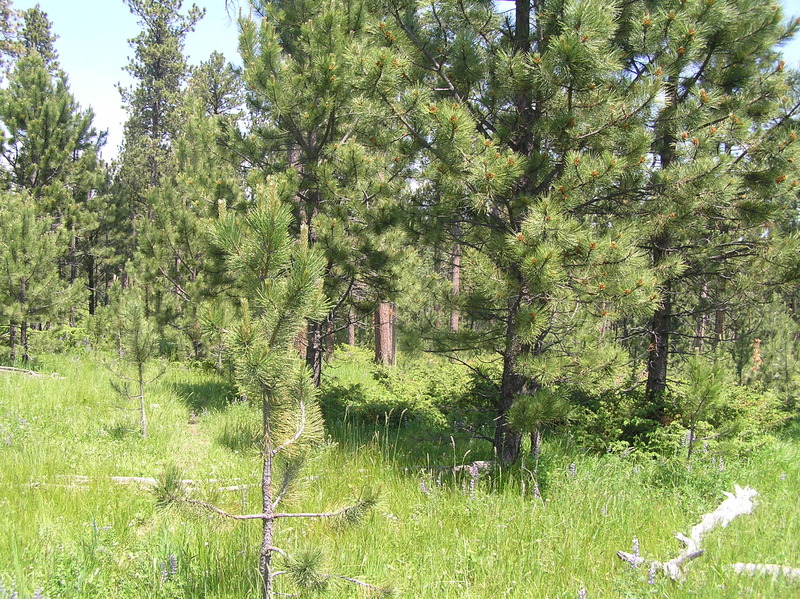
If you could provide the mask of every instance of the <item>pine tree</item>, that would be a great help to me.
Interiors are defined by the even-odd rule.
[[[20,53],[19,42],[17,38],[18,26],[18,14],[12,8],[12,4],[11,0],[0,0],[0,83],[2,83],[10,70],[12,64],[15,59]]]
[[[152,191],[154,200],[152,221],[144,222],[138,234],[139,254],[132,268],[135,279],[148,286],[151,306],[158,323],[182,332],[178,342],[182,345],[188,339],[194,359],[204,359],[208,344],[219,345],[219,340],[205,339],[203,323],[211,315],[226,311],[224,305],[230,301],[223,291],[230,283],[227,274],[211,254],[207,239],[209,222],[229,210],[241,208],[244,203],[241,178],[233,166],[235,162],[226,148],[217,143],[226,128],[235,125],[236,115],[208,115],[208,107],[200,98],[194,97],[184,109],[187,115],[183,131],[175,143],[175,172],[169,179],[169,184]]]
[[[613,367],[623,357],[616,347],[613,324],[623,313],[645,314],[659,302],[636,224],[614,214],[610,207],[637,188],[639,159],[647,152],[651,139],[642,115],[660,94],[658,83],[643,78],[628,80],[616,46],[619,30],[626,25],[623,10],[600,1],[518,0],[511,16],[498,14],[491,2],[440,1],[424,3],[394,0],[387,3],[391,15],[375,31],[384,46],[363,62],[364,71],[391,117],[406,129],[422,167],[415,208],[422,238],[441,246],[462,248],[460,293],[448,297],[466,323],[456,335],[439,336],[439,349],[468,348],[497,352],[503,363],[496,404],[494,444],[499,460],[510,463],[520,455],[520,433],[507,422],[513,403],[564,383],[612,384],[619,379]]]
[[[50,217],[40,215],[33,200],[28,193],[23,191],[18,193],[3,192],[0,203],[0,263],[2,270],[0,277],[0,307],[4,321],[9,323],[11,360],[19,358],[27,362],[31,357],[29,333],[32,323],[43,323],[57,321],[66,312],[75,290],[61,280],[56,260],[63,248],[64,230]]]
[[[0,162],[4,167],[1,175],[4,186],[14,191],[29,193],[39,214],[51,216],[69,232],[60,261],[65,270],[63,276],[72,284],[78,279],[83,265],[88,276],[88,288],[94,289],[90,265],[94,249],[90,242],[97,223],[95,215],[102,200],[98,192],[105,186],[105,169],[99,155],[106,136],[93,128],[93,111],[82,109],[70,92],[66,75],[59,70],[51,73],[37,50],[18,60],[5,89],[0,90],[0,122],[4,126],[0,141]]]
[[[715,344],[724,337],[726,313],[752,293],[759,294],[759,281],[764,281],[763,272],[749,268],[779,233],[773,225],[796,200],[798,146],[796,120],[800,106],[791,91],[790,77],[775,47],[797,31],[797,23],[783,24],[780,9],[773,3],[761,0],[742,2],[686,2],[666,0],[655,3],[631,3],[623,9],[627,25],[619,35],[627,80],[649,79],[659,83],[663,99],[650,105],[646,127],[654,134],[650,149],[641,157],[646,175],[639,191],[618,207],[633,214],[649,228],[646,244],[654,266],[664,278],[661,291],[663,299],[648,327],[647,395],[654,400],[667,386],[669,357],[676,345],[674,333],[690,338],[698,349],[709,339]],[[631,110],[628,106],[618,105],[617,112]]]
[[[191,75],[188,82],[186,96],[197,99],[203,106],[207,115],[212,117],[232,114],[238,112],[241,108],[244,100],[240,74],[231,63],[227,62],[223,54],[215,51],[210,55],[209,59],[191,70]]]
[[[317,572],[317,560],[289,555],[274,548],[275,523],[283,518],[319,518],[332,517],[352,519],[374,503],[374,498],[366,497],[348,507],[330,512],[298,514],[282,513],[277,509],[297,475],[302,457],[309,444],[321,438],[323,431],[316,390],[310,372],[293,348],[295,337],[307,319],[319,318],[329,311],[321,288],[325,256],[308,245],[305,235],[298,242],[291,233],[292,213],[280,196],[275,181],[268,181],[265,186],[255,189],[253,201],[246,213],[222,212],[212,230],[213,243],[223,253],[239,300],[240,320],[232,329],[231,340],[235,379],[241,393],[261,407],[262,500],[260,514],[230,514],[208,503],[184,497],[177,476],[166,476],[159,493],[162,502],[181,502],[202,507],[234,520],[256,520],[262,525],[262,538],[259,553],[260,592],[264,599],[274,597],[274,579],[280,574],[289,574],[300,590],[322,590],[333,576]],[[278,555],[287,560],[287,567],[279,572],[274,570],[273,559]]]
[[[323,358],[338,317],[349,319],[349,305],[356,289],[369,298],[372,308],[392,292],[392,269],[397,252],[396,235],[393,225],[395,197],[403,187],[406,159],[394,161],[391,146],[399,141],[398,130],[373,117],[357,70],[364,55],[365,33],[371,18],[366,1],[348,1],[325,3],[301,1],[259,2],[256,8],[266,17],[259,23],[243,22],[241,45],[251,127],[235,142],[253,181],[279,173],[292,195],[286,198],[293,204],[296,219],[308,236],[309,243],[325,252],[325,291],[333,309],[322,320],[309,322],[305,337],[307,345],[306,358],[318,385],[321,375]]]
[[[154,374],[149,373],[151,361],[159,354],[159,338],[152,322],[146,317],[143,302],[131,291],[121,297],[120,304],[114,308],[118,310],[115,321],[120,360],[109,366],[113,374],[111,384],[123,399],[137,401],[140,420],[140,434],[142,438],[147,438],[148,424],[145,390],[147,386],[161,376],[166,370],[162,367]],[[128,384],[133,383],[133,390]]]
[[[124,139],[117,178],[130,206],[133,228],[137,217],[144,215],[152,217],[151,200],[148,195],[150,190],[159,186],[164,178],[171,173],[174,166],[174,143],[179,133],[181,124],[181,90],[189,69],[183,51],[185,39],[205,13],[194,4],[185,15],[181,14],[182,0],[126,0],[129,9],[139,20],[143,32],[128,42],[134,50],[134,55],[126,69],[137,83],[131,88],[120,88],[122,99],[130,115],[124,127]]]
[[[47,14],[41,10],[40,5],[36,5],[22,12],[22,28],[20,33],[21,55],[31,55],[35,53],[42,58],[48,71],[55,74],[59,71],[58,55],[54,45],[58,37],[52,31],[52,24],[49,20]]]

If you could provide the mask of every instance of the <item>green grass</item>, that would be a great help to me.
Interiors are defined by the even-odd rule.
[[[380,504],[357,526],[343,527],[320,521],[281,521],[275,544],[291,553],[308,547],[324,549],[327,571],[393,587],[399,596],[441,598],[529,597],[574,598],[583,586],[589,597],[798,597],[800,584],[738,576],[727,565],[738,561],[800,565],[800,521],[796,508],[800,493],[800,445],[792,439],[774,441],[744,460],[728,463],[723,471],[700,453],[689,472],[678,464],[583,453],[567,439],[547,438],[538,476],[541,497],[534,497],[532,474],[521,468],[481,473],[472,494],[469,474],[424,468],[455,465],[492,457],[487,443],[439,435],[395,418],[365,423],[351,419],[328,423],[328,439],[309,457],[300,489],[282,509],[312,511],[342,507],[366,487],[380,490]],[[238,400],[233,388],[215,376],[174,365],[149,391],[149,437],[138,437],[136,411],[121,409],[108,382],[109,373],[89,356],[44,357],[39,370],[60,373],[64,379],[0,375],[0,580],[6,586],[0,597],[31,597],[40,588],[44,597],[95,598],[99,597],[232,598],[257,597],[258,524],[230,522],[203,512],[159,511],[146,487],[113,484],[111,476],[156,476],[169,464],[177,464],[189,479],[202,481],[196,493],[231,511],[257,511],[259,464],[252,442],[257,432],[258,410]],[[667,560],[681,549],[672,533],[689,529],[703,513],[713,510],[735,483],[751,485],[761,493],[755,513],[710,534],[704,542],[706,554],[686,567],[687,579],[682,585],[661,579],[648,586],[646,568],[632,570],[615,557],[616,549],[630,550],[633,536],[638,537],[644,558]],[[329,590],[332,597],[365,596],[361,590],[342,582]],[[220,486],[248,484],[247,491],[219,491]],[[171,555],[178,571],[169,573]]]

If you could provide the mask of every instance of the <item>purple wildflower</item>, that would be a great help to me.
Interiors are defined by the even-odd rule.
[[[638,538],[634,537],[632,541],[632,550],[633,556],[637,561],[640,556],[640,549],[639,542]]]
[[[656,566],[655,562],[652,562],[648,570],[648,577],[647,581],[649,585],[654,585],[655,583],[656,571]]]
[[[582,585],[579,591],[578,590],[578,595],[579,599],[586,599],[588,595],[587,591]]]
[[[576,465],[574,462],[569,465],[569,473],[571,477],[574,477],[576,474]]]
[[[426,486],[425,481],[426,480],[422,479],[420,481],[420,488],[423,494],[428,495],[429,495],[429,491]]]

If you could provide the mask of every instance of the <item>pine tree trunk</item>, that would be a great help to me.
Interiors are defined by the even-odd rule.
[[[664,298],[661,306],[655,311],[651,321],[650,344],[648,351],[646,396],[651,402],[664,392],[667,385],[667,372],[669,348],[669,338],[671,331],[671,292],[670,283],[666,282],[663,289]]]
[[[90,253],[87,257],[87,271],[89,296],[88,301],[88,310],[90,315],[94,315],[97,307],[97,295],[96,288],[97,282],[96,277],[94,257]]]
[[[71,227],[70,246],[69,252],[70,254],[70,284],[74,284],[77,279],[78,275],[77,250],[77,238],[75,232],[75,226],[74,223]],[[71,304],[70,308],[69,325],[74,328],[76,323],[75,312],[75,306]]]
[[[270,570],[273,542],[274,521],[271,517],[274,510],[272,488],[273,452],[271,442],[270,415],[270,402],[265,399],[262,405],[263,427],[263,450],[262,491],[262,513],[265,517],[262,521],[262,540],[259,557],[259,570],[261,581],[261,593],[262,599],[272,599],[272,578]]]
[[[20,303],[22,318],[20,329],[20,343],[23,349],[23,362],[29,362],[30,358],[29,350],[28,331],[28,323],[26,314],[27,308],[26,303],[27,299],[26,294],[26,279],[22,277],[20,284]]]
[[[380,302],[375,313],[375,358],[376,362],[386,365],[395,365],[395,350],[396,346],[395,335],[395,324],[396,316],[394,304],[387,302]]]
[[[648,375],[645,394],[648,400],[652,401],[666,389],[669,346],[669,337],[671,330],[671,281],[666,281],[662,287],[663,303],[654,313],[651,323],[650,342],[647,369]],[[676,138],[672,128],[672,119],[678,103],[677,83],[675,78],[666,78],[665,89],[667,104],[656,126],[660,129],[657,141],[657,149],[662,168],[666,169],[674,161]],[[651,246],[653,265],[657,267],[669,256],[670,240],[669,233],[664,231],[654,239]]]
[[[715,312],[715,334],[714,332],[715,340],[714,338],[715,345],[720,342],[724,340],[725,322],[726,310],[724,306],[718,306]]]
[[[11,322],[9,326],[10,356],[11,362],[14,363],[17,357],[16,351],[17,341],[17,327],[15,323]]]
[[[145,401],[144,368],[144,364],[140,361],[138,364],[138,384],[139,388],[140,410],[141,437],[146,439],[147,433],[147,421]]]
[[[510,464],[516,462],[520,455],[522,434],[512,429],[507,420],[507,414],[517,397],[526,391],[526,381],[524,377],[517,373],[517,363],[523,349],[517,337],[516,330],[516,312],[522,297],[518,297],[510,302],[507,316],[505,348],[499,401],[497,405],[497,415],[495,420],[494,449],[498,460],[503,464]]]
[[[452,293],[455,298],[459,295],[461,287],[461,247],[459,244],[455,244],[453,249],[452,268],[452,278],[451,283]],[[458,332],[459,328],[460,312],[455,308],[451,309],[450,322],[450,328],[452,332]]]
[[[29,362],[30,358],[28,336],[28,322],[24,319],[21,324],[20,331],[20,343],[23,349],[23,354],[22,358],[25,363]]]
[[[335,349],[335,333],[332,315],[331,314],[326,321],[324,341],[325,349],[325,359],[329,362],[332,360]]]
[[[708,301],[708,283],[704,281],[700,291],[698,303],[698,313],[696,330],[695,335],[695,346],[699,353],[703,354],[705,346],[705,339],[707,332],[709,317],[706,308]]]
[[[348,345],[355,347],[356,343],[356,337],[355,314],[355,310],[351,307],[349,311],[348,334]]]
[[[319,387],[321,383],[322,364],[325,351],[325,346],[324,344],[325,336],[324,332],[326,327],[327,319],[322,321],[309,321],[306,330],[306,364],[312,372],[313,383],[315,387]]]

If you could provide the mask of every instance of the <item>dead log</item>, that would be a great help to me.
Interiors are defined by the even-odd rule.
[[[0,373],[17,374],[22,374],[38,378],[52,378],[56,379],[65,380],[65,377],[60,376],[58,373],[51,373],[50,375],[46,375],[35,371],[5,366],[0,366]]]
[[[736,563],[731,566],[736,573],[754,575],[758,574],[771,575],[775,578],[783,577],[790,580],[800,580],[800,569],[787,566],[771,564]]]
[[[704,515],[699,523],[692,527],[688,536],[679,532],[674,535],[684,544],[684,548],[678,556],[666,562],[652,562],[651,567],[656,571],[661,570],[673,580],[680,580],[684,578],[683,567],[686,563],[700,557],[704,551],[701,547],[702,538],[709,532],[718,526],[725,527],[738,516],[752,513],[754,506],[753,499],[759,494],[753,488],[735,485],[735,494],[724,492],[726,498],[717,509]],[[627,552],[617,551],[618,557],[635,567],[645,564],[644,558]]]

